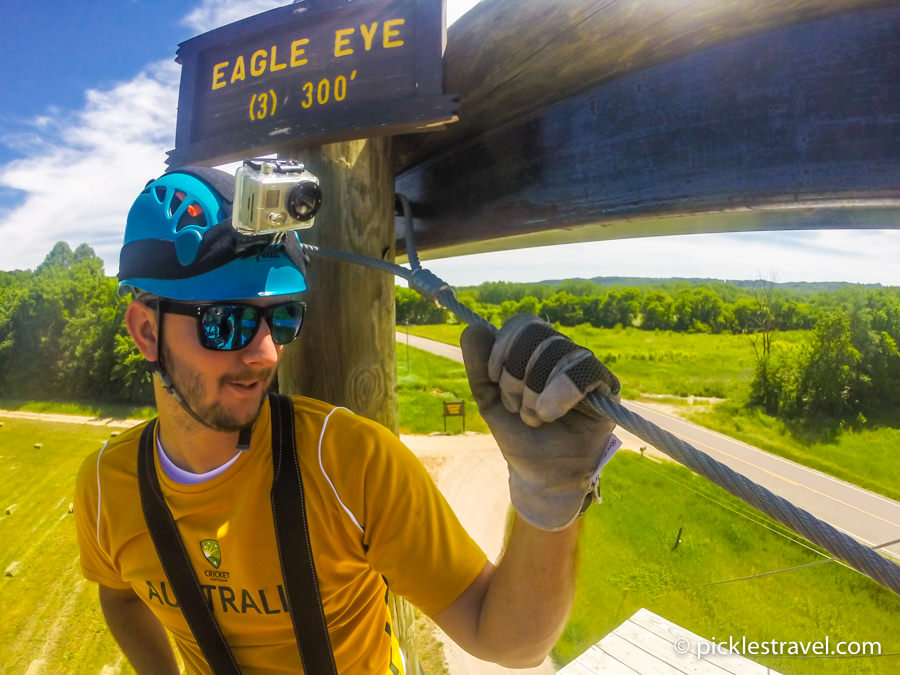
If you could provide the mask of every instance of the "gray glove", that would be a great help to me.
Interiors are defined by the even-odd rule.
[[[598,483],[601,469],[621,443],[612,434],[615,425],[611,420],[579,404],[587,393],[594,391],[618,400],[620,387],[617,378],[586,349],[579,346],[533,315],[520,315],[507,320],[496,337],[487,326],[471,325],[461,335],[461,345],[470,385],[481,414],[488,424],[508,464],[511,501],[519,515],[530,524],[545,530],[558,530],[569,526],[599,495]]]

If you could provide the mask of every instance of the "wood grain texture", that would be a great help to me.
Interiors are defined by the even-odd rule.
[[[394,314],[394,282],[392,276],[361,266],[313,258],[309,265],[308,288],[305,299],[309,306],[306,320],[299,340],[288,348],[279,372],[279,382],[282,392],[303,394],[345,407],[376,421],[396,432],[398,427],[395,369]],[[304,243],[393,260],[393,193],[390,166],[390,139],[381,138],[338,143],[292,154],[319,178],[324,197],[323,206],[313,228],[300,232]]]
[[[170,166],[198,163],[218,164],[243,157],[279,151],[286,147],[316,147],[344,140],[423,131],[457,119],[455,99],[442,95],[443,0],[304,0],[243,19],[195,37],[180,44],[176,59],[182,66],[175,148],[169,154]]]
[[[523,247],[631,237],[750,230],[900,227],[900,7],[894,5],[842,13],[776,28],[696,51],[614,78],[452,145],[398,176],[396,188],[414,203],[416,240],[424,259]]]
[[[309,309],[300,339],[287,348],[279,372],[279,388],[282,393],[307,395],[346,408],[378,422],[397,434],[399,429],[395,355],[395,323],[394,278],[384,272],[351,263],[314,259],[309,263],[306,298]],[[315,149],[287,149],[279,155],[301,160],[319,178],[323,193],[323,206],[313,228],[300,232],[303,243],[394,261],[394,207],[391,138],[380,138],[336,143]],[[414,611],[404,599],[391,595],[391,608],[396,633],[412,673],[418,670]]]
[[[780,0],[774,3],[745,0],[567,0],[555,3],[544,0],[483,0],[448,29],[444,60],[446,93],[460,95],[460,121],[441,132],[397,137],[395,144],[395,159],[398,172],[484,131],[615,78],[716,45],[776,28],[839,13],[895,4],[887,0]]]

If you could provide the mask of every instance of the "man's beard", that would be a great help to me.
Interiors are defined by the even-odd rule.
[[[186,363],[177,360],[165,342],[162,349],[166,371],[170,377],[175,388],[199,420],[212,429],[223,432],[235,432],[250,427],[257,417],[267,394],[267,390],[275,376],[276,368],[259,371],[249,369],[221,377],[218,383],[220,387],[233,380],[254,379],[263,380],[266,384],[258,403],[245,420],[225,409],[218,395],[218,390],[214,392],[207,391],[200,373]]]

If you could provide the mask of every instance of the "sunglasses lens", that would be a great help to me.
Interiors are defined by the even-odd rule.
[[[213,305],[203,309],[200,318],[200,326],[203,345],[209,349],[224,351],[239,349],[245,346],[252,338],[255,333],[258,322],[258,313],[253,311],[246,307],[227,305]]]
[[[253,307],[246,306],[242,307],[238,306],[233,308],[234,315],[236,316],[236,343],[231,349],[239,349],[244,347],[252,341],[258,329],[261,318],[259,310]]]
[[[222,305],[206,306],[200,314],[200,326],[203,346],[209,349],[223,351],[237,350],[246,347],[253,339],[259,327],[263,311],[257,307],[245,305]],[[287,344],[296,338],[302,324],[304,313],[304,304],[299,302],[291,302],[271,308],[271,318],[270,323],[272,338],[276,344]]]
[[[304,313],[304,305],[299,302],[292,302],[275,307],[272,314],[271,327],[272,337],[274,342],[279,345],[288,343],[295,339],[299,332],[303,321]]]

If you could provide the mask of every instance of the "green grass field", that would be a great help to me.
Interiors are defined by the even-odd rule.
[[[753,375],[755,360],[752,344],[747,336],[727,334],[701,334],[643,331],[634,328],[598,329],[586,325],[560,328],[562,332],[591,350],[614,371],[621,381],[623,397],[635,399],[645,395],[667,395],[685,397],[745,398]],[[456,324],[410,327],[410,334],[456,345],[464,326]],[[788,343],[802,340],[802,332],[778,333],[778,339]]]
[[[900,597],[843,565],[833,562],[746,580],[717,583],[828,559],[788,531],[690,471],[670,462],[661,463],[630,453],[619,453],[604,471],[602,481],[603,503],[587,511],[575,606],[563,636],[554,649],[554,658],[559,666],[570,661],[642,607],[709,639],[747,636],[747,640],[810,641],[823,640],[880,641],[882,658],[751,658],[783,673],[900,673]],[[674,547],[680,530],[682,543]]]
[[[553,654],[559,665],[571,660],[642,606],[707,638],[741,637],[756,640],[879,640],[886,657],[845,659],[755,658],[782,673],[892,673],[900,670],[900,598],[836,562],[746,580],[716,583],[826,559],[779,526],[682,467],[620,453],[603,473],[604,503],[586,516],[578,594],[572,617]],[[116,672],[133,672],[110,637],[97,604],[95,586],[80,577],[72,514],[68,514],[75,474],[82,458],[109,437],[110,429],[87,425],[42,423],[0,418],[0,470],[5,480],[0,515],[0,570],[18,562],[18,574],[2,579],[0,643],[6,657],[0,672],[21,673],[41,661],[45,672],[98,672],[107,664]],[[658,334],[632,330],[592,331],[579,328],[571,334],[607,361],[626,385],[626,395],[715,396],[730,400],[692,417],[704,425],[898,499],[900,494],[895,478],[900,430],[883,428],[841,433],[820,438],[739,405],[747,389],[753,361],[752,346],[741,336]],[[471,398],[463,365],[418,350],[397,344],[397,360],[401,431],[408,433],[443,432],[441,400],[466,400],[468,430],[487,431]],[[94,415],[137,416],[150,412],[66,404],[0,400],[0,407]],[[412,333],[457,344],[461,326],[413,327]],[[450,417],[447,432],[458,433],[462,421]],[[682,543],[674,549],[675,538],[682,527]]]
[[[577,342],[593,350],[620,378],[624,398],[640,398],[707,396],[728,399],[710,408],[683,407],[684,415],[692,421],[766,450],[900,501],[900,483],[895,479],[900,470],[900,428],[883,427],[854,430],[812,429],[793,426],[744,405],[752,378],[755,358],[751,343],[746,336],[693,334],[642,331],[631,328],[608,330],[580,326],[564,331]],[[458,345],[462,325],[411,326],[410,334]],[[796,342],[803,339],[803,332],[778,333],[777,341]]]
[[[576,604],[566,631],[553,652],[559,665],[571,660],[640,608],[645,607],[709,639],[747,636],[748,640],[809,641],[880,641],[884,656],[877,658],[755,658],[782,673],[894,673],[900,670],[900,598],[843,565],[833,562],[748,580],[716,583],[827,559],[785,529],[688,470],[671,463],[660,464],[625,453],[616,457],[603,475],[604,504],[588,512]],[[690,335],[579,327],[567,333],[590,348],[622,379],[625,396],[712,396],[729,399],[701,413],[684,406],[693,421],[897,499],[900,493],[896,480],[900,429],[883,428],[827,434],[796,428],[743,406],[755,362],[752,347],[746,337],[727,335]],[[449,325],[412,328],[414,334],[457,345],[462,327]],[[778,337],[792,342],[803,338],[797,333]],[[682,544],[673,547],[682,527]]]
[[[900,483],[897,479],[900,462],[900,428],[881,427],[834,432],[825,430],[820,434],[808,429],[793,429],[780,420],[765,414],[757,409],[749,409],[735,403],[727,402],[715,406],[709,411],[687,413],[687,419],[773,453],[855,484],[895,500],[900,500]]]
[[[407,345],[397,343],[397,367],[400,433],[425,434],[444,430],[442,401],[465,401],[465,420],[466,430],[487,433],[488,427],[479,414],[469,388],[464,366],[451,360],[411,347],[407,349]],[[447,433],[459,433],[462,429],[462,419],[458,417],[447,417]]]
[[[22,674],[35,662],[43,661],[42,673],[98,673],[106,664],[117,668],[121,663],[121,654],[107,630],[99,608],[96,586],[84,580],[80,573],[73,515],[68,510],[73,498],[75,476],[83,457],[100,446],[110,435],[110,429],[97,426],[37,422],[0,417],[0,473],[3,483],[3,501],[0,512],[0,569],[6,570],[16,562],[20,567],[16,576],[3,576],[0,597],[0,642],[4,656],[0,672]],[[18,507],[7,516],[6,509],[14,504]],[[126,665],[124,672],[134,672]]]

